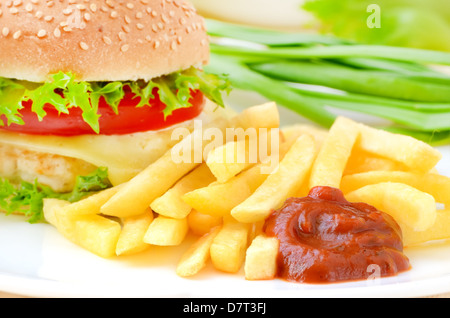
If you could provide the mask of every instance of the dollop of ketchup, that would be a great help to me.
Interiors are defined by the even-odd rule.
[[[266,221],[264,230],[267,235],[277,237],[280,242],[278,258],[278,277],[290,281],[316,284],[360,280],[372,278],[376,275],[380,277],[393,276],[410,268],[409,260],[403,253],[402,233],[400,227],[391,216],[365,203],[351,203],[346,200],[341,190],[329,187],[316,187],[310,190],[309,196],[302,198],[289,198],[282,207],[271,214]]]

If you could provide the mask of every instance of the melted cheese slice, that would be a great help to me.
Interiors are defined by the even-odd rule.
[[[166,129],[133,134],[108,136],[100,135],[87,135],[71,137],[27,135],[4,131],[0,131],[0,143],[23,148],[33,151],[58,155],[82,160],[99,167],[108,167],[109,177],[113,185],[117,185],[129,180],[161,156],[179,141],[172,139],[172,132],[179,127],[185,127],[192,131],[194,127],[194,120],[202,120],[203,125],[220,116],[228,116],[229,110],[222,109],[211,103],[207,103],[204,112],[197,118]]]

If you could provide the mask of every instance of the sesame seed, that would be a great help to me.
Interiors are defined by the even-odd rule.
[[[59,28],[58,27],[56,28],[55,29],[53,33],[56,38],[59,38],[61,36],[61,32]]]
[[[144,25],[139,23],[138,22],[137,27],[139,30],[140,30],[144,29]]]
[[[104,42],[109,45],[112,44],[112,41],[109,37],[105,36],[104,35],[103,40]]]
[[[106,3],[109,7],[114,8],[115,6],[114,1],[110,0],[106,0]]]
[[[42,38],[46,36],[47,35],[47,31],[42,29],[38,31],[37,36],[40,38]]]
[[[89,46],[84,42],[80,42],[79,44],[81,49],[86,50],[90,49],[89,48]]]
[[[22,31],[18,30],[20,31],[16,31],[13,35],[14,40],[15,39],[19,39],[22,34]]]
[[[62,11],[64,15],[70,15],[73,11],[73,9],[69,7],[67,8]]]
[[[118,35],[119,39],[122,41],[126,39],[126,34],[123,32],[119,32]]]
[[[129,45],[125,44],[127,45],[123,45],[121,48],[121,51],[124,52],[128,51],[129,49]]]

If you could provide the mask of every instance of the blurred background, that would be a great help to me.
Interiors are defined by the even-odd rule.
[[[450,51],[450,0],[444,0],[286,0],[190,0],[203,16],[231,22],[257,26],[298,31],[317,32],[334,35],[343,38],[369,44],[379,44],[439,50],[444,51]],[[367,28],[367,19],[370,14],[366,10],[371,3],[379,6],[381,10],[381,28]]]

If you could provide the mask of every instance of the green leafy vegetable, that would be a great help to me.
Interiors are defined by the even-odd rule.
[[[51,81],[41,84],[26,83],[10,79],[0,78],[0,115],[7,119],[5,123],[0,117],[0,126],[14,124],[24,125],[19,111],[23,108],[23,102],[32,101],[32,110],[41,121],[46,115],[45,106],[52,105],[58,112],[68,114],[70,108],[77,107],[81,109],[84,121],[97,133],[99,133],[99,117],[98,110],[100,99],[103,97],[113,110],[118,113],[118,107],[125,94],[124,87],[130,87],[136,98],[140,98],[138,108],[148,105],[150,99],[155,97],[153,89],[157,87],[159,97],[166,105],[164,113],[167,118],[174,110],[193,106],[189,102],[190,93],[189,89],[198,89],[214,102],[223,107],[224,105],[221,95],[223,90],[228,90],[229,84],[227,80],[218,76],[205,73],[192,67],[186,71],[178,72],[147,82],[81,82],[76,80],[73,74],[60,72],[51,76]]]
[[[322,32],[362,43],[387,45],[428,49],[435,50],[450,51],[450,2],[443,0],[380,0],[376,1],[366,0],[308,0],[302,8],[312,13],[318,18]],[[372,11],[367,12],[370,4],[378,4],[380,11],[380,28],[370,28],[366,25]]]
[[[106,168],[100,168],[88,176],[79,176],[76,181],[73,191],[69,193],[57,193],[47,186],[39,184],[37,181],[33,183],[22,181],[19,185],[15,185],[5,178],[0,178],[0,209],[9,214],[18,212],[23,214],[28,218],[28,222],[33,223],[43,222],[43,200],[46,198],[54,198],[64,200],[71,202],[76,202],[87,196],[104,189],[111,187],[108,177],[108,172]]]
[[[255,92],[325,127],[330,127],[340,110],[370,115],[391,121],[392,125],[382,128],[404,133],[433,144],[441,144],[450,141],[450,76],[437,70],[441,66],[450,64],[450,53],[429,50],[381,45],[363,45],[356,42],[325,44],[321,35],[314,41],[314,35],[310,35],[307,42],[302,38],[302,33],[285,33],[276,31],[282,40],[284,33],[285,39],[277,42],[273,31],[252,28],[250,33],[247,27],[216,21],[208,21],[213,27],[212,35],[216,37],[211,45],[212,58],[206,69],[211,72],[227,74],[234,87]],[[294,40],[297,34],[300,39],[296,44]],[[252,33],[256,35],[253,43],[251,39]],[[238,34],[241,27],[243,34]],[[232,40],[246,40],[241,42]]]

